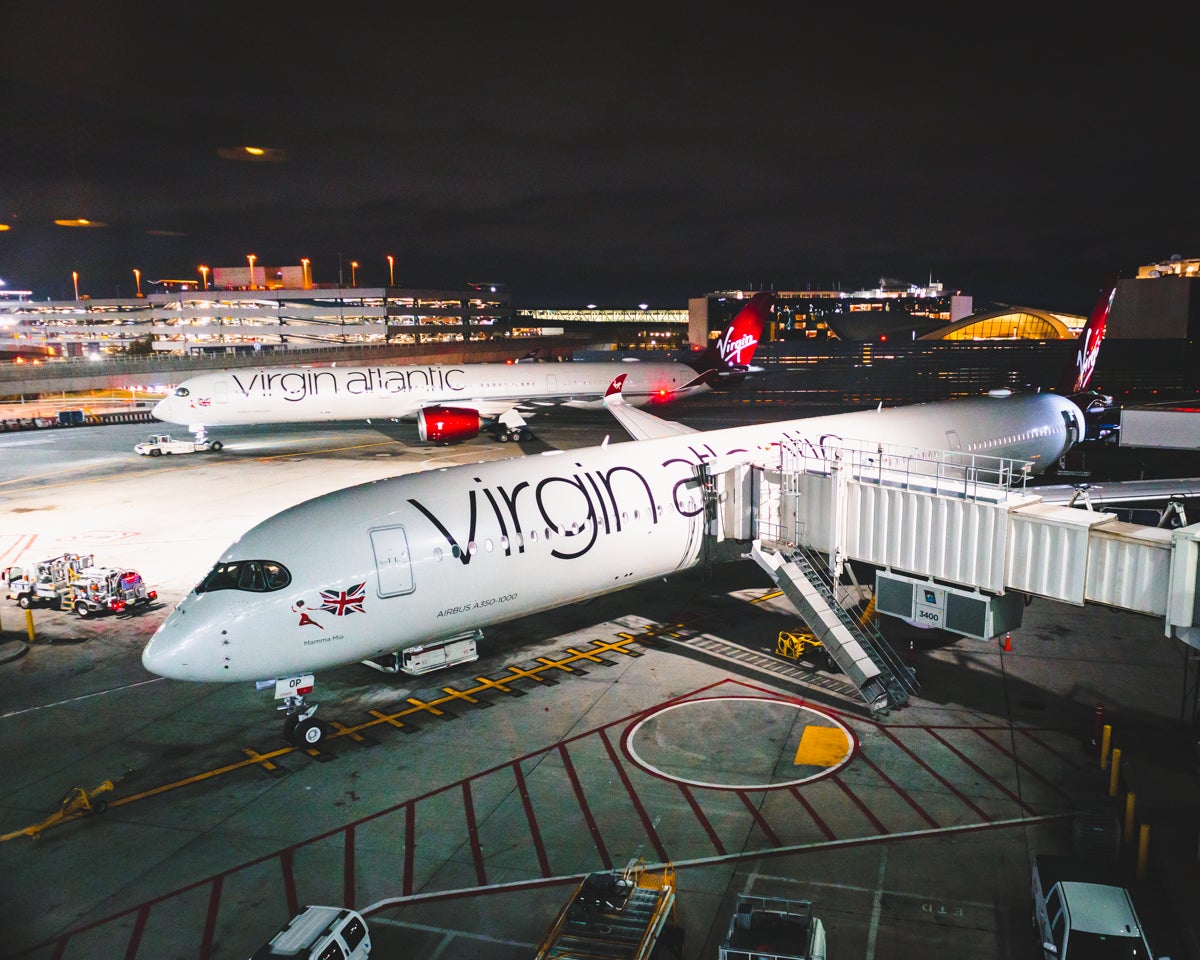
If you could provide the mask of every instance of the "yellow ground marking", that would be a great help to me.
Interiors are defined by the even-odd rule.
[[[247,757],[261,764],[262,768],[270,772],[278,769],[277,766],[251,748],[243,748],[242,751]]]
[[[444,696],[429,701],[407,698],[409,706],[390,714],[374,710],[367,711],[371,719],[355,726],[346,726],[338,722],[331,723],[325,742],[347,736],[363,743],[362,731],[381,725],[404,728],[403,718],[420,714],[438,716],[445,715],[439,707],[458,701],[474,702],[474,695],[490,690],[506,689],[503,683],[477,676],[476,686],[463,690],[443,688]],[[268,771],[278,769],[273,761],[293,753],[301,753],[313,757],[321,756],[321,749],[305,746],[286,746],[264,753],[248,748],[243,749],[244,759],[133,794],[111,800],[106,805],[110,809],[144,800],[255,766]],[[573,650],[561,658],[538,657],[538,666],[527,668],[508,666],[507,682],[517,678],[545,682],[541,674],[551,671],[575,672],[570,664],[580,661],[594,662],[600,653],[625,653],[632,656],[640,655],[627,648],[635,641],[631,635],[623,634],[614,640],[592,640],[592,651]],[[23,835],[26,831],[18,831],[11,836]]]
[[[805,727],[794,760],[795,765],[833,767],[842,763],[850,752],[851,744],[846,732],[838,727],[809,725]]]
[[[450,687],[443,687],[442,690],[452,700],[462,700],[472,704],[478,704],[480,701],[469,693],[458,691]]]

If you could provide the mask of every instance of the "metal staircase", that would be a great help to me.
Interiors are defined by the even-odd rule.
[[[901,661],[878,630],[869,620],[852,615],[846,608],[848,593],[826,571],[821,557],[803,546],[778,544],[776,549],[764,546],[761,540],[754,540],[751,554],[788,598],[830,656],[853,683],[873,711],[880,712],[906,704],[909,695],[920,691],[914,672]]]

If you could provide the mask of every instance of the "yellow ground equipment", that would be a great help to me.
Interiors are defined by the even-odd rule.
[[[536,960],[648,960],[652,957],[683,957],[683,930],[675,924],[675,870],[670,864],[657,871],[647,871],[642,859],[630,863],[625,869],[591,874],[583,879],[559,913],[536,955]]]
[[[805,660],[827,670],[831,668],[832,662],[821,641],[817,640],[812,633],[781,631],[778,637],[775,655],[795,661]]]
[[[58,810],[39,823],[0,836],[0,843],[21,836],[28,836],[37,839],[42,831],[52,826],[87,816],[104,812],[107,805],[105,801],[97,799],[98,795],[113,791],[115,787],[114,780],[106,780],[89,791],[79,787],[74,787],[61,799]]]

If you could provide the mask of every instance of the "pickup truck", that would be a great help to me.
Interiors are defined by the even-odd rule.
[[[1106,960],[1117,957],[1133,960],[1152,960],[1153,956],[1129,892],[1111,867],[1079,858],[1036,854],[1032,871],[1033,921],[1045,960]]]
[[[168,434],[156,434],[148,437],[146,441],[136,444],[134,448],[135,452],[141,455],[154,457],[175,454],[186,454],[211,451],[216,452],[222,449],[223,445],[219,440],[205,441],[174,439]]]

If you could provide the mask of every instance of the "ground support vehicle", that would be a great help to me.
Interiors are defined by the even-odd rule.
[[[310,905],[289,921],[270,941],[255,952],[250,960],[266,960],[283,957],[306,960],[366,960],[371,951],[371,940],[367,926],[362,916],[353,910],[339,907]]]
[[[676,888],[674,867],[668,865],[659,871],[647,871],[641,861],[634,861],[622,871],[594,872],[583,879],[558,915],[536,955],[537,960],[644,960],[672,957],[683,960],[683,930],[674,924]]]
[[[1111,866],[1084,858],[1046,855],[1035,855],[1032,873],[1033,920],[1045,960],[1104,960],[1118,956],[1130,960],[1150,960],[1153,956],[1129,892]]]
[[[812,901],[754,896],[739,894],[727,933],[718,949],[718,960],[826,960],[826,939],[822,921],[815,916]]]
[[[7,598],[14,600],[25,610],[38,605],[48,605],[59,608],[67,605],[72,582],[92,568],[94,563],[94,555],[67,554],[36,562],[30,567],[14,565],[4,570],[3,578],[7,588]]]
[[[155,457],[164,455],[197,453],[198,452],[216,452],[224,448],[220,440],[176,439],[167,434],[155,434],[149,436],[146,441],[136,444],[134,448],[135,452],[141,455]]]
[[[157,592],[148,589],[141,575],[135,571],[109,568],[94,568],[72,580],[62,605],[73,610],[81,619],[100,613],[118,613],[137,610],[148,605],[157,599]]]
[[[113,791],[116,785],[134,771],[128,770],[124,775],[116,780],[105,780],[89,791],[81,787],[73,787],[59,802],[59,810],[40,822],[12,832],[0,835],[0,843],[22,836],[28,836],[37,840],[42,832],[50,827],[90,815],[103,813],[107,807],[106,801],[97,799],[99,795]]]

